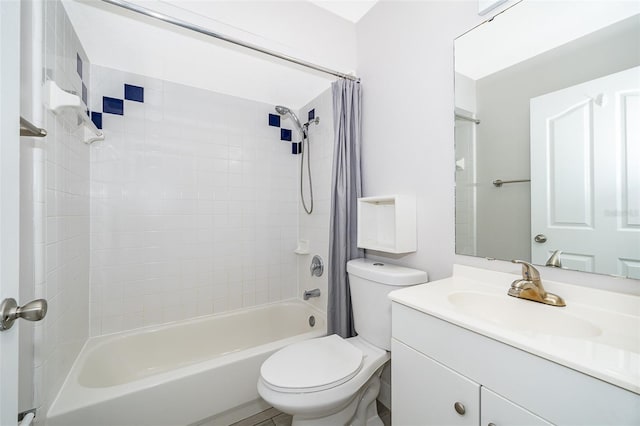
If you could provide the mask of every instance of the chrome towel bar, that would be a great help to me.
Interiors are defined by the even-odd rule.
[[[44,137],[48,134],[46,130],[38,127],[33,124],[24,118],[20,116],[20,136],[35,137]]]
[[[517,183],[526,182],[530,182],[530,179],[514,180],[507,180],[505,181],[498,179],[492,182],[496,187],[500,187],[504,184]]]

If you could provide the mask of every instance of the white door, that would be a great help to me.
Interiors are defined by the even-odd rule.
[[[640,66],[535,98],[530,100],[531,136],[531,228],[532,263],[544,264],[554,250],[562,250],[561,260],[564,267],[583,271],[640,277],[640,119]],[[535,236],[541,234],[546,237],[546,243],[535,242]]]
[[[18,298],[19,242],[19,66],[20,62],[19,49],[20,36],[19,32],[20,10],[19,0],[0,0],[0,75],[0,302],[6,298]],[[7,426],[15,425],[17,421],[18,359],[18,326],[0,333],[0,425]]]

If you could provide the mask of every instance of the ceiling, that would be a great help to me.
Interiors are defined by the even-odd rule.
[[[336,0],[330,1],[324,0],[309,0],[310,2],[335,14],[356,24],[379,0],[356,0],[344,1]]]
[[[515,5],[490,21],[486,22],[455,40],[455,71],[474,80],[479,79],[552,49],[560,46],[634,15],[640,13],[640,2],[623,0],[595,1],[574,1],[549,2],[543,1],[525,1]],[[542,27],[546,31],[538,31]],[[538,34],[535,38],[530,34]]]
[[[96,0],[62,0],[65,8],[91,63],[123,71],[271,104],[284,104],[296,110],[329,88],[335,77],[189,31],[183,30]],[[350,19],[357,19],[357,13],[364,13],[363,5],[372,1],[322,2],[321,8],[307,0],[292,1],[270,0],[237,1],[167,0],[126,0],[139,6],[183,20],[214,32],[312,63],[346,73],[354,73],[356,66],[356,48],[355,25]],[[349,20],[327,10],[327,6],[337,8],[341,14],[349,13]],[[348,7],[340,9],[339,3],[348,3]],[[309,31],[320,27],[323,31]]]

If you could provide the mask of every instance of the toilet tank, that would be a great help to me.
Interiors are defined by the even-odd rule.
[[[391,344],[391,302],[387,295],[393,290],[408,286],[424,283],[428,281],[427,272],[369,259],[355,259],[347,262],[347,266],[353,311],[355,328],[359,336],[373,345],[386,350],[390,350]]]

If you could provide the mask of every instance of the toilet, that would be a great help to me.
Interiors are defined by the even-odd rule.
[[[380,374],[385,363],[390,359],[391,335],[391,304],[388,293],[401,287],[427,282],[427,272],[366,259],[354,259],[347,263],[355,327],[358,336],[345,339],[335,335],[312,339],[290,345],[271,355],[262,365],[258,382],[258,392],[265,401],[281,411],[293,415],[293,426],[330,425],[354,425],[383,426],[377,414],[376,400],[380,389]]]

